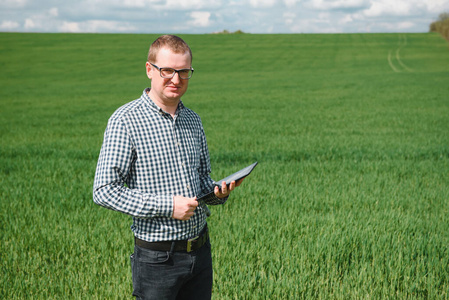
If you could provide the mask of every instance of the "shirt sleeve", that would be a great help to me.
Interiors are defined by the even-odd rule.
[[[201,146],[200,163],[199,172],[201,189],[204,194],[208,194],[214,191],[215,185],[214,181],[213,181],[210,176],[211,171],[210,158],[206,138],[203,127],[201,127],[202,132],[201,137]],[[228,197],[223,198],[219,198],[214,195],[216,194],[211,194],[211,195],[203,199],[206,204],[210,205],[214,205],[223,204],[227,201]]]
[[[93,190],[93,201],[97,204],[107,208],[121,212],[139,218],[172,217],[173,211],[173,195],[153,195],[134,189],[127,187],[126,182],[134,160],[135,160],[136,154],[132,140],[123,121],[118,118],[111,117],[107,126],[97,165]]]

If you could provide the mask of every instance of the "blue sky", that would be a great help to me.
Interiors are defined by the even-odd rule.
[[[431,22],[437,19],[440,13],[449,12],[449,0],[245,0],[241,1],[231,0],[82,0],[0,0],[0,31],[33,32],[87,32],[110,33],[211,33],[226,30],[231,31],[241,30],[248,33],[320,33],[397,32],[427,32]]]

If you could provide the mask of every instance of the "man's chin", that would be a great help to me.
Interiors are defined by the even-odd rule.
[[[176,92],[169,92],[165,94],[167,98],[168,99],[175,100],[179,100],[184,93]]]

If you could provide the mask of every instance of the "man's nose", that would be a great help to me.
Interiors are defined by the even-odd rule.
[[[181,80],[180,76],[178,72],[175,72],[175,74],[172,78],[172,80],[171,78],[172,82],[177,83],[181,82]]]

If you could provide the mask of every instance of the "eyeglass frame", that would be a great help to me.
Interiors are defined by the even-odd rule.
[[[173,68],[165,67],[159,67],[156,65],[150,62],[151,65],[156,68],[159,72],[161,77],[163,78],[170,79],[174,77],[177,72],[179,77],[179,78],[185,80],[189,80],[192,76],[194,71],[195,70],[191,67],[187,69],[180,69],[178,70]],[[162,69],[170,69],[174,71],[171,77],[162,76]],[[181,77],[180,73],[178,72],[185,71],[187,70],[191,71],[190,77],[186,78]]]

